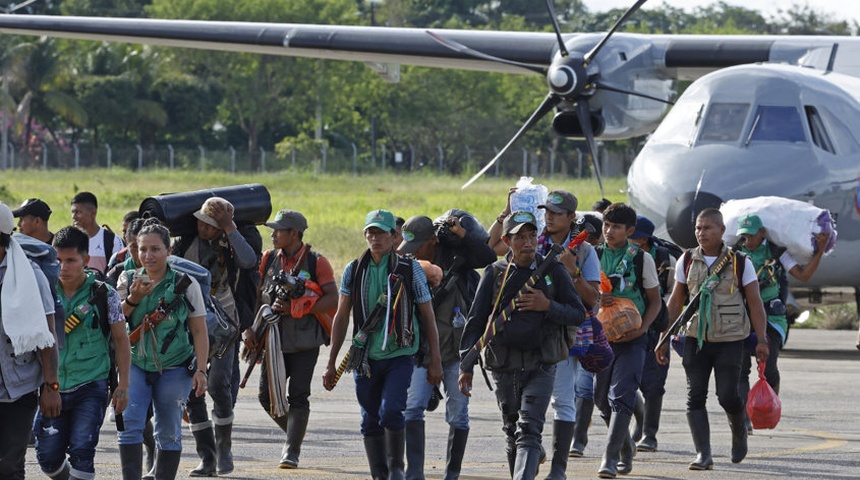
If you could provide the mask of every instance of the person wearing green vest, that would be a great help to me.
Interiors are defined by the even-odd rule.
[[[741,251],[751,259],[758,279],[761,297],[767,316],[767,337],[770,347],[770,355],[767,360],[764,373],[770,386],[778,395],[780,386],[780,374],[777,364],[779,352],[785,341],[788,329],[785,300],[787,296],[787,273],[804,282],[808,281],[818,268],[829,240],[829,234],[823,232],[816,235],[815,240],[817,249],[809,263],[804,266],[799,265],[786,249],[766,239],[767,232],[760,217],[754,214],[747,214],[740,218],[737,235],[746,238]],[[752,364],[750,355],[744,355],[739,388],[741,397],[745,402],[750,388],[749,376]],[[747,418],[747,431],[752,430]]]
[[[155,469],[155,478],[162,480],[174,480],[181,456],[182,413],[191,388],[199,396],[206,392],[207,380],[208,335],[205,320],[206,311],[199,283],[191,277],[187,277],[169,267],[167,259],[170,254],[170,235],[168,229],[160,224],[157,219],[147,219],[137,237],[139,258],[143,268],[124,272],[119,278],[117,290],[122,301],[122,310],[128,320],[132,341],[129,383],[129,405],[125,414],[125,430],[118,433],[123,480],[141,479],[143,430],[148,407],[152,403],[156,421],[155,436],[158,453]],[[190,282],[186,288],[177,290],[185,278]],[[134,341],[137,327],[141,327],[138,341]],[[152,327],[142,327],[144,321]]]
[[[40,411],[36,416],[35,443],[36,456],[42,471],[53,479],[74,479],[89,480],[95,478],[94,457],[109,397],[108,380],[110,367],[109,342],[114,341],[119,378],[111,403],[116,414],[122,414],[128,402],[130,349],[124,318],[116,290],[106,286],[103,294],[96,294],[97,281],[95,273],[85,269],[88,261],[89,241],[87,234],[73,227],[65,227],[55,234],[53,243],[61,267],[57,289],[68,317],[65,323],[65,343],[59,354],[58,384],[62,402],[60,416],[53,418],[43,418]],[[103,325],[109,326],[105,332]]]

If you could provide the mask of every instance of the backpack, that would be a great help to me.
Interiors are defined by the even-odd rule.
[[[116,234],[112,231],[108,225],[105,224],[101,226],[104,230],[104,234],[103,238],[105,254],[106,261],[110,260],[113,254],[113,248],[116,236]]]
[[[257,289],[261,282],[259,267],[262,254],[263,242],[262,237],[254,224],[240,224],[237,229],[256,254],[257,262],[253,267],[238,269],[238,274],[235,280],[231,279],[231,285],[233,285],[233,293],[238,318],[236,320],[240,327],[240,331],[250,328],[256,315],[257,299]]]
[[[458,218],[462,227],[466,230],[466,236],[477,240],[481,243],[486,243],[489,238],[489,233],[477,219],[471,213],[458,209],[451,209],[433,221],[434,230],[440,244],[451,247],[456,247],[462,244],[462,239],[456,235],[450,232],[448,226],[445,222],[447,218],[452,217]]]
[[[636,277],[634,284],[634,288],[639,289],[642,293],[642,297],[645,303],[647,310],[648,304],[648,299],[643,287],[644,251],[640,248],[633,259],[634,272]],[[669,325],[668,308],[661,294],[660,299],[661,305],[660,310],[649,328],[658,333],[662,333]],[[602,258],[603,250],[603,245],[599,245],[594,247],[599,259]]]
[[[64,307],[57,290],[57,285],[59,277],[60,266],[57,257],[56,250],[50,245],[34,238],[20,233],[15,233],[12,236],[21,247],[24,252],[30,260],[37,264],[47,279],[51,293],[54,299],[54,309],[55,331],[57,339],[57,349],[63,348],[65,339],[65,331],[64,327],[66,318]]]

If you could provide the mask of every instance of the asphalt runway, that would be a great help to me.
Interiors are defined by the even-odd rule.
[[[638,453],[631,474],[618,478],[669,479],[727,479],[771,480],[780,477],[796,479],[860,479],[860,351],[855,349],[856,331],[793,330],[780,358],[782,419],[774,430],[756,430],[749,440],[749,456],[740,464],[730,463],[731,436],[725,415],[717,402],[712,385],[708,402],[715,469],[696,473],[686,468],[695,455],[685,415],[685,380],[679,357],[673,354],[656,453]],[[321,385],[322,367],[329,351],[323,348],[316,370],[311,401],[312,412],[298,470],[282,470],[277,467],[284,435],[261,409],[256,399],[257,371],[239,396],[235,414],[233,446],[236,470],[224,478],[241,479],[362,479],[370,477],[359,432],[359,411],[354,395],[352,379],[345,376],[333,392],[326,392]],[[508,478],[500,419],[494,395],[477,379],[470,407],[471,430],[461,477],[465,480]],[[426,478],[437,479],[443,476],[448,427],[444,420],[444,404],[427,416]],[[570,458],[567,478],[596,478],[607,430],[596,412],[584,458]],[[114,424],[105,421],[96,458],[97,479],[121,479]],[[198,463],[191,434],[186,428],[183,440],[184,448],[178,478],[184,478]],[[47,478],[39,469],[32,447],[27,454],[27,478]],[[550,407],[543,443],[548,453],[552,450]],[[548,462],[540,471],[545,475],[548,471]]]

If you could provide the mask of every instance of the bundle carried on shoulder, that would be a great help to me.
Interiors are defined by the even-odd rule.
[[[609,342],[613,342],[621,338],[627,333],[635,330],[641,327],[642,321],[641,315],[633,301],[625,298],[614,297],[612,305],[601,305],[597,314],[597,318],[602,325],[606,336]],[[601,291],[605,293],[613,291],[609,280],[605,274],[601,272]]]
[[[808,263],[816,252],[817,248],[815,238],[818,233],[830,233],[830,238],[824,252],[829,253],[835,246],[837,234],[834,222],[829,211],[801,201],[775,196],[762,196],[747,199],[731,200],[723,204],[720,209],[723,215],[726,229],[723,239],[727,245],[734,245],[738,239],[737,231],[741,217],[748,214],[755,214],[760,218],[766,230],[766,238],[773,243],[786,248],[789,254],[800,264]]]

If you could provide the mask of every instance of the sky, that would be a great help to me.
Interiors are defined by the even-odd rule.
[[[765,18],[776,15],[778,10],[789,10],[794,5],[810,5],[814,10],[830,14],[837,20],[846,19],[850,24],[852,20],[860,22],[860,2],[853,0],[816,0],[812,1],[794,0],[723,0],[728,4],[742,7],[761,12]],[[647,9],[664,4],[690,11],[695,7],[711,5],[718,0],[649,0],[642,8]],[[593,12],[599,12],[617,8],[626,8],[636,3],[632,0],[584,0],[584,4]]]

